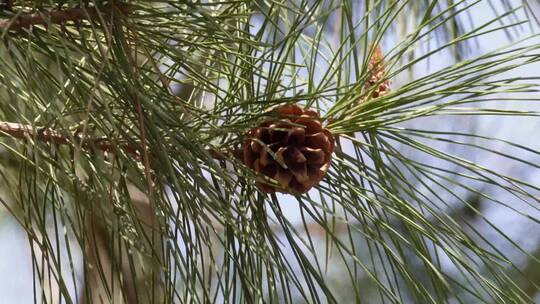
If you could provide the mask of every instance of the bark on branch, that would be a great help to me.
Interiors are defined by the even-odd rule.
[[[60,132],[50,128],[40,127],[35,128],[29,125],[7,122],[0,122],[0,136],[8,136],[20,139],[34,139],[38,141],[59,145],[69,145],[73,146],[78,145],[85,149],[95,149],[106,152],[115,153],[120,152],[117,150],[121,150],[138,158],[140,155],[138,146],[134,144],[124,141],[115,141],[105,138],[93,138],[84,136],[75,132],[72,134]]]
[[[57,131],[53,129],[44,127],[34,127],[27,125],[16,123],[0,121],[0,137],[9,137],[21,139],[32,139],[37,141],[59,145],[80,146],[84,149],[89,150],[95,149],[101,151],[115,154],[122,151],[134,157],[139,161],[141,160],[141,145],[123,140],[112,140],[108,138],[93,138],[88,136],[84,136],[77,132],[70,133]],[[216,160],[228,160],[227,152],[219,151],[215,149],[209,148],[205,150]],[[238,151],[227,151],[236,154]]]
[[[83,7],[79,8],[75,8],[30,14],[24,14],[12,19],[6,19],[0,20],[0,31],[19,31],[25,29],[29,29],[33,26],[38,25],[63,24],[70,21],[91,20],[95,20],[99,18],[99,11],[94,7]],[[112,10],[126,16],[128,12],[128,5],[119,3],[112,6],[105,7]]]

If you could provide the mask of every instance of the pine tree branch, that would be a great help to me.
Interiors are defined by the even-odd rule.
[[[99,11],[94,7],[83,7],[81,8],[73,8],[69,9],[35,13],[31,14],[24,14],[12,19],[6,19],[0,20],[0,31],[20,31],[24,29],[29,29],[36,25],[63,24],[70,21],[91,20],[95,20],[99,19]],[[128,8],[127,4],[117,3],[111,8],[123,15],[128,14]],[[108,6],[109,9],[112,6]]]
[[[76,143],[80,144],[83,149],[96,149],[105,152],[115,153],[121,150],[138,158],[140,157],[139,147],[126,141],[116,141],[106,138],[93,138],[81,135],[76,132],[71,134],[67,133],[63,133],[50,128],[42,127],[33,127],[29,125],[7,122],[0,122],[0,136],[9,136],[14,138],[23,139],[31,138],[41,142],[50,143],[57,145],[73,145]]]
[[[141,146],[127,141],[116,140],[112,140],[108,138],[94,138],[82,135],[77,132],[70,133],[60,132],[51,128],[41,127],[33,127],[29,125],[9,122],[0,122],[0,137],[10,137],[20,139],[33,139],[42,142],[58,145],[67,145],[72,146],[79,145],[84,149],[90,150],[95,149],[105,152],[113,153],[117,153],[121,150],[135,157],[136,160],[141,161]],[[229,153],[211,148],[205,149],[215,160],[227,160]]]

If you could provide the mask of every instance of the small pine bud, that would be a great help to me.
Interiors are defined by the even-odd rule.
[[[380,46],[376,46],[374,50],[373,54],[368,65],[368,78],[364,86],[365,91],[371,94],[363,99],[367,100],[385,95],[390,91],[390,79],[384,79],[385,75],[385,64],[383,59],[383,55]],[[375,85],[377,87],[374,89]]]

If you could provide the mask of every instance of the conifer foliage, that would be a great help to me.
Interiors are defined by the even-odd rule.
[[[26,262],[33,268],[32,299],[49,303],[533,303],[539,291],[539,256],[540,190],[537,175],[540,146],[530,135],[521,136],[538,125],[539,46],[534,1],[486,0],[471,1],[317,0],[39,1],[11,0],[0,1],[0,212],[16,220],[30,244]],[[528,236],[525,241],[515,227],[525,227]]]

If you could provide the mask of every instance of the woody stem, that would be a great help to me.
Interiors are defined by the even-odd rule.
[[[94,7],[83,7],[79,8],[73,8],[69,9],[35,13],[31,14],[23,14],[11,19],[6,19],[0,20],[0,32],[7,31],[20,31],[24,29],[28,29],[36,25],[63,24],[70,21],[89,20],[95,20],[99,18],[99,11]],[[127,14],[128,10],[128,5],[119,3],[112,6],[108,6],[121,14]]]

